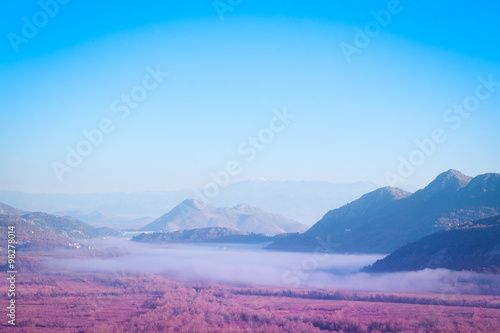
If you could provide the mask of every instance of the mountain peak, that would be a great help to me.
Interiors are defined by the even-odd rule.
[[[491,204],[497,201],[499,196],[500,182],[500,174],[496,173],[488,173],[479,175],[473,178],[461,192],[463,197],[466,198],[483,201],[485,203]]]
[[[384,194],[382,195],[387,195],[391,197],[395,200],[398,200],[406,197],[410,195],[411,195],[411,193],[395,187],[384,187],[379,189],[379,193]]]
[[[447,177],[445,178],[450,179],[454,178],[459,179],[465,182],[469,182],[472,177],[467,176],[463,174],[459,171],[455,169],[449,169],[449,170],[442,173],[437,176],[436,178],[443,177]]]
[[[427,186],[422,190],[428,193],[435,193],[445,191],[451,191],[455,192],[464,187],[472,180],[472,177],[467,176],[456,170],[452,169],[447,171],[440,174]]]
[[[383,187],[376,190],[366,194],[361,197],[364,200],[376,200],[376,201],[389,199],[390,200],[397,200],[402,199],[412,194],[410,193],[395,187]]]
[[[209,205],[202,201],[201,201],[194,199],[187,199],[177,206],[180,206],[192,208],[199,210],[203,210],[210,206]]]
[[[498,173],[485,173],[487,174],[482,174],[477,176],[471,180],[470,185],[488,187],[492,184],[499,183],[500,181],[500,174]]]
[[[244,232],[252,232],[266,234],[276,234],[290,232],[296,232],[306,230],[305,226],[297,222],[275,214],[269,213],[259,208],[244,204],[238,205],[231,208],[216,208],[196,200],[185,200],[170,211],[141,229],[144,231],[174,231],[216,227],[232,228]]]
[[[263,211],[259,208],[243,203],[245,204],[240,204],[233,207],[231,209],[241,213],[247,213],[249,214],[261,212]]]
[[[450,170],[437,176],[435,180],[425,188],[410,195],[396,188],[385,187],[366,194],[351,203],[330,211],[319,221],[303,234],[281,239],[269,245],[267,249],[286,251],[322,251],[340,253],[383,253],[392,252],[397,248],[439,230],[445,230],[478,219],[500,214],[500,174],[491,173],[478,176],[472,179],[455,170]],[[488,223],[493,225],[494,221]]]

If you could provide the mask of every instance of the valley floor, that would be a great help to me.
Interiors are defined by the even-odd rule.
[[[202,283],[180,282],[171,277],[149,274],[122,274],[57,272],[38,265],[39,259],[50,257],[50,253],[22,255],[22,259],[28,264],[17,275],[16,328],[10,327],[5,317],[0,325],[0,331],[31,332],[264,332],[414,332],[492,332],[500,330],[500,296],[377,293],[334,290],[289,289],[255,286],[241,286],[206,282]],[[5,300],[8,294],[2,289],[2,294]],[[5,272],[0,277],[5,282]]]

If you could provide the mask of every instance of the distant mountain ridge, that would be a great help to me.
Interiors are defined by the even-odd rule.
[[[96,226],[117,227],[121,229],[135,227],[125,223],[130,220],[151,216],[156,218],[175,207],[178,203],[187,198],[192,199],[196,196],[192,189],[171,191],[123,193],[48,194],[31,194],[9,191],[0,191],[0,201],[16,207],[22,207],[31,211],[41,211],[58,215],[69,215],[83,220]],[[361,182],[346,184],[339,184],[323,181],[283,181],[261,180],[247,180],[228,185],[210,204],[216,207],[232,207],[242,203],[246,203],[272,213],[281,215],[304,224],[311,225],[323,216],[327,210],[341,206],[378,187],[375,183]],[[125,227],[115,224],[120,218],[124,221]],[[92,215],[93,210],[102,216]]]
[[[261,209],[249,205],[243,204],[230,208],[216,208],[212,206],[196,200],[185,200],[170,211],[146,226],[140,229],[143,231],[171,231],[185,230],[214,227],[221,227],[228,228],[244,232],[250,232],[266,234],[274,234],[304,231],[307,227],[297,222],[278,215],[266,212]]]
[[[267,249],[287,251],[318,251],[318,237],[324,243],[328,243],[330,247],[327,251],[338,252],[375,253],[390,253],[399,247],[439,230],[448,229],[469,221],[488,217],[500,214],[500,174],[484,174],[474,178],[468,177],[455,170],[450,170],[437,176],[435,180],[423,189],[412,194],[395,188],[385,187],[366,194],[357,200],[331,211],[302,235],[292,235],[269,245]]]
[[[461,227],[435,233],[408,244],[398,249],[388,256],[363,269],[367,272],[383,272],[414,271],[429,268],[445,268],[455,270],[466,270],[479,272],[500,274],[500,215],[467,223]]]
[[[149,217],[145,217],[134,219],[127,218],[123,217],[104,214],[98,211],[90,211],[71,210],[67,211],[61,211],[56,213],[55,215],[64,216],[70,216],[78,219],[91,225],[95,227],[105,227],[118,229],[123,230],[127,229],[132,230],[136,230],[151,222],[155,220],[155,218]]]
[[[238,243],[243,244],[271,242],[277,238],[260,234],[251,234],[242,232],[231,228],[215,227],[211,227],[209,228],[203,228],[177,231],[173,232],[164,232],[148,234],[142,234],[135,237],[131,240],[138,242],[142,242],[162,244],[177,243]]]
[[[27,223],[35,227],[35,229],[31,228],[27,228],[33,233],[43,231],[43,233],[53,233],[53,234],[70,238],[83,239],[93,238],[106,235],[117,235],[121,232],[108,228],[97,228],[90,225],[75,218],[67,216],[59,216],[41,212],[27,212],[23,210],[17,209],[3,203],[0,203],[0,214],[4,219],[4,221],[10,220],[15,221],[19,221],[23,226]]]

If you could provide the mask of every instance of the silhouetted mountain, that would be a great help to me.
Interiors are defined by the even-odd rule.
[[[15,208],[4,203],[0,202],[0,215],[17,215],[19,216],[27,213],[29,212],[25,211]]]
[[[196,200],[185,200],[166,214],[141,229],[144,231],[172,231],[214,227],[230,228],[244,232],[250,232],[266,234],[275,234],[291,232],[303,231],[308,228],[297,222],[275,214],[268,213],[258,208],[247,205],[239,205],[232,208],[216,208]]]
[[[272,250],[295,251],[319,251],[365,253],[389,253],[406,244],[437,231],[452,228],[469,221],[500,214],[500,174],[488,174],[477,176],[473,180],[454,169],[441,174],[425,188],[412,194],[393,188],[382,188],[367,194],[355,201],[340,208],[330,211],[318,222],[302,235],[291,235],[266,247]]]
[[[137,236],[132,239],[133,241],[142,242],[163,244],[170,243],[247,243],[261,243],[270,242],[276,239],[276,236],[274,237],[251,233],[252,234],[245,233],[231,228],[215,227],[203,228],[170,232],[146,234],[142,234]]]
[[[500,274],[500,215],[470,223],[462,227],[435,233],[398,249],[388,256],[363,269],[367,272],[382,272],[411,271],[429,268],[445,268],[455,270],[465,270]]]

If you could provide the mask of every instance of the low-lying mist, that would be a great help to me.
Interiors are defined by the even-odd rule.
[[[377,274],[359,273],[359,269],[384,257],[386,255],[349,255],[276,252],[262,250],[262,244],[257,245],[207,244],[202,245],[182,244],[175,244],[167,246],[157,246],[116,239],[96,242],[91,246],[121,254],[110,258],[80,259],[66,259],[57,261],[55,268],[76,271],[102,272],[122,274],[127,273],[143,273],[166,274],[176,279],[188,281],[213,281],[225,283],[282,287],[332,288],[360,291],[395,292],[478,293],[489,292],[491,286],[500,285],[500,277],[491,275],[468,272],[460,272],[443,269],[427,269],[415,272]]]

